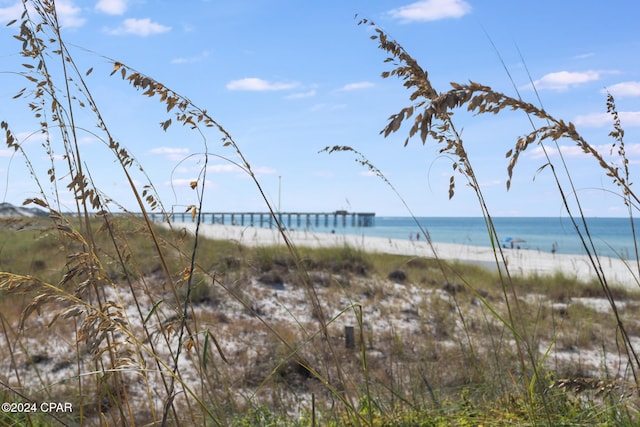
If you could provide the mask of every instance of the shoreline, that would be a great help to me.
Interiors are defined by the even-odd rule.
[[[310,232],[299,230],[286,230],[285,232],[291,242],[297,247],[332,247],[345,245],[368,252],[373,252],[431,258],[436,256],[442,260],[476,264],[488,269],[497,270],[498,266],[492,248],[468,245],[447,243],[434,243],[430,245],[424,241],[415,241],[377,237]],[[576,277],[584,282],[598,277],[587,255],[563,254],[553,254],[533,249],[502,249],[511,274],[525,276],[536,274],[543,276],[560,272],[569,277]],[[276,228],[266,228],[212,224],[200,224],[200,235],[207,238],[234,241],[247,246],[263,246],[284,245],[284,240]],[[631,289],[639,285],[629,269],[630,265],[619,259],[600,256],[600,264],[609,285],[619,285]],[[191,233],[195,232],[195,223],[180,222],[171,224],[174,229],[185,229]]]

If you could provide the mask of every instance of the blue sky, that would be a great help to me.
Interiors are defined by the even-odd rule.
[[[637,24],[640,6],[636,1],[484,1],[464,0],[386,1],[329,0],[317,3],[286,0],[240,0],[231,2],[211,0],[56,0],[63,35],[80,70],[94,69],[85,79],[113,136],[136,157],[158,190],[166,207],[180,212],[197,200],[188,183],[201,176],[204,146],[202,136],[177,124],[163,132],[159,124],[171,117],[157,100],[147,98],[111,73],[110,57],[158,80],[204,109],[232,135],[257,174],[269,200],[283,211],[365,211],[383,215],[408,215],[404,205],[384,182],[356,163],[351,153],[318,154],[325,146],[348,145],[363,153],[387,177],[417,216],[476,216],[481,213],[475,196],[459,175],[454,199],[447,198],[451,160],[438,154],[439,147],[431,140],[424,147],[418,138],[403,146],[409,127],[384,139],[380,134],[389,116],[410,105],[409,92],[395,78],[381,79],[381,73],[391,69],[366,26],[357,26],[359,18],[371,19],[397,41],[427,70],[437,91],[448,91],[450,82],[476,81],[515,97],[515,90],[501,62],[501,57],[524,99],[537,104],[523,60],[535,83],[546,111],[575,124],[584,137],[608,156],[611,145],[611,121],[606,112],[605,87],[615,96],[625,132],[625,141],[633,175],[640,173],[640,28]],[[548,167],[537,173],[545,162],[538,147],[526,152],[516,166],[510,191],[506,190],[508,160],[505,155],[519,137],[532,129],[524,114],[509,112],[496,117],[475,117],[457,110],[453,119],[459,128],[493,216],[557,216],[564,213]],[[4,25],[21,14],[21,1],[0,0],[0,77],[1,116],[16,133],[50,196],[46,173],[50,165],[35,119],[26,106],[27,98],[11,99],[27,82],[13,72],[22,70],[21,43],[12,38],[18,27]],[[219,133],[205,134],[210,157],[205,183],[204,206],[205,211],[266,211],[259,193],[245,173],[223,158],[238,160],[231,148],[222,146]],[[559,141],[587,216],[625,216],[625,209],[609,180],[594,162],[568,141]],[[138,210],[111,153],[96,136],[95,119],[87,112],[76,112],[83,158],[101,192],[130,209]],[[16,204],[38,194],[22,158],[0,145],[0,199]],[[73,208],[72,198],[60,180],[62,208]],[[54,148],[58,176],[63,179],[64,163],[61,148]],[[550,147],[553,161],[559,161],[556,147]],[[136,174],[138,185],[144,185],[144,176]]]

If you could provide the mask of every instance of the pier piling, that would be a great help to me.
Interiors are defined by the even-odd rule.
[[[317,228],[323,225],[327,228],[332,224],[334,229],[339,226],[346,227],[348,223],[352,227],[373,227],[375,224],[375,213],[369,212],[349,212],[342,210],[330,212],[279,212],[274,214],[281,226],[285,226],[283,219],[286,220],[286,227],[291,228],[293,218],[298,229],[302,226],[304,218],[304,227],[309,228],[313,225]],[[275,225],[273,215],[268,212],[202,212],[201,217],[203,223],[249,226],[272,227]],[[191,213],[187,212],[168,214],[171,221],[183,222],[191,220]],[[168,215],[156,213],[150,213],[149,215],[152,221],[163,220]],[[258,218],[257,224],[253,219]],[[249,222],[245,223],[245,216]],[[333,220],[329,221],[332,216]],[[324,217],[324,221],[320,220]]]

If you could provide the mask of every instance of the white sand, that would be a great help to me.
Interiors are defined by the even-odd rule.
[[[433,258],[435,253],[442,260],[479,264],[487,268],[497,269],[498,264],[491,248],[487,247],[442,243],[434,243],[432,248],[429,243],[379,237],[359,236],[297,231],[285,231],[291,242],[297,247],[325,247],[345,245],[370,252],[375,252]],[[518,249],[502,249],[511,275],[526,275],[536,274],[543,276],[561,272],[570,277],[575,277],[585,281],[596,277],[595,269],[586,255],[553,254],[534,250]],[[201,236],[214,239],[232,240],[248,246],[264,246],[284,244],[284,240],[276,229],[219,225],[202,224],[200,228]],[[638,271],[633,265],[618,259],[606,257],[600,257],[601,268],[608,283],[638,289]],[[184,228],[191,232],[195,231],[195,223],[173,223],[174,230]]]

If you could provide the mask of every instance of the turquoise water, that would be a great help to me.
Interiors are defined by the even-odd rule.
[[[568,217],[497,217],[493,219],[497,231],[499,244],[506,238],[518,239],[513,247],[551,252],[553,247],[558,254],[587,254],[575,226]],[[375,217],[374,227],[360,227],[352,226],[351,216],[347,216],[345,221],[339,220],[334,222],[333,215],[324,227],[325,219],[321,216],[317,227],[314,216],[307,222],[304,213],[298,222],[294,216],[293,221],[283,218],[283,226],[295,229],[326,233],[331,232],[342,234],[416,240],[420,230],[414,219],[407,217]],[[578,228],[586,238],[585,229],[589,231],[595,249],[589,248],[591,253],[618,258],[635,259],[635,252],[632,228],[629,218],[586,218],[586,227],[579,221]],[[484,219],[480,217],[418,217],[417,221],[429,235],[433,242],[462,244],[480,246],[492,246]],[[264,227],[274,226],[266,213]],[[224,224],[231,224],[232,216],[228,213],[224,219]],[[634,223],[636,228],[640,233],[640,219]],[[425,236],[420,234],[420,240],[425,241]],[[511,243],[504,243],[509,248]],[[215,222],[221,222],[218,217]]]
[[[577,232],[569,218],[500,217],[493,219],[500,241],[509,237],[524,240],[513,245],[524,248],[549,252],[555,247],[557,253],[574,254],[586,254]],[[463,218],[421,217],[416,219],[428,233],[434,242],[487,246],[491,245],[484,218]],[[596,252],[600,255],[633,259],[635,252],[630,221],[628,218],[586,218],[587,228],[592,238]],[[337,233],[384,237],[399,239],[416,239],[416,235],[420,230],[413,219],[408,217],[375,217],[375,227],[336,227],[332,229]],[[326,227],[310,228],[311,231],[328,232]],[[635,227],[640,231],[640,221],[635,221]],[[579,223],[579,229],[584,233],[585,227]],[[509,247],[510,243],[504,243]]]

